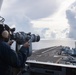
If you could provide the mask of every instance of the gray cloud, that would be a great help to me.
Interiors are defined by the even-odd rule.
[[[42,39],[55,39],[56,37],[56,33],[52,31],[51,32],[49,28],[35,28],[34,33],[38,33]],[[50,33],[47,32],[50,31]]]
[[[66,17],[67,15],[68,22],[70,26],[70,30],[69,35],[70,38],[76,39],[76,2],[72,4],[66,12]]]
[[[52,32],[51,33],[51,38],[55,39],[56,37],[56,33]]]
[[[66,33],[68,30],[68,28],[67,28],[63,30],[62,33]]]
[[[0,10],[2,5],[3,0],[0,0]]]
[[[2,8],[3,9],[2,11],[5,15],[7,15],[7,12],[10,16],[12,14],[14,15],[14,14],[17,14],[20,13],[20,16],[21,14],[24,14],[29,17],[30,19],[39,19],[39,18],[43,18],[53,14],[56,12],[59,6],[59,0],[16,0],[17,1],[9,0],[8,4],[7,5],[8,5],[8,8]],[[9,4],[11,5],[9,6]],[[11,3],[12,2],[12,3]],[[11,3],[11,4],[10,3]]]
[[[20,31],[29,32],[33,32],[32,23],[30,23],[30,20],[24,15],[19,16],[19,15],[14,16],[14,18],[11,14],[11,16],[5,17],[5,23],[9,25],[10,26],[15,25],[16,27],[16,31]]]
[[[38,1],[34,0],[33,0],[32,4],[29,5],[29,10],[26,12],[26,15],[30,17],[32,19],[37,19],[46,17],[56,12],[58,7],[58,5],[54,2],[57,0],[44,0],[46,1],[42,0],[36,0]],[[27,3],[29,4],[29,2]]]
[[[47,32],[47,31],[51,29],[47,28],[41,29],[36,30],[38,29],[32,27],[31,19],[32,20],[34,20],[42,18],[48,17],[48,16],[53,14],[57,11],[60,4],[59,3],[60,0],[7,0],[9,1],[5,0],[4,2],[6,3],[3,3],[7,5],[4,5],[1,11],[1,15],[5,18],[6,21],[4,22],[6,23],[10,26],[13,24],[17,25],[16,26],[16,30],[18,31],[22,31],[29,32],[38,33],[42,38],[46,38],[45,32],[46,34]],[[53,37],[54,39],[56,35],[55,34],[55,33],[50,33],[50,37],[54,36]]]
[[[34,33],[35,33],[39,34],[42,39],[45,39],[46,37],[45,33],[46,33],[47,30],[49,30],[49,28],[36,28],[34,29]]]

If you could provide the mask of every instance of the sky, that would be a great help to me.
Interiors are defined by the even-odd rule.
[[[16,27],[16,31],[24,31],[26,33],[30,32],[35,34],[39,34],[42,40],[43,39],[63,39],[67,38],[76,39],[76,34],[75,36],[76,28],[75,30],[76,26],[76,1],[74,0],[4,0],[2,6],[0,13],[1,16],[5,18],[5,23],[9,25],[11,27]]]

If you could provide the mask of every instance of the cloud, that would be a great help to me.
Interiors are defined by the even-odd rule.
[[[30,19],[28,18],[24,15],[19,16],[19,15],[14,16],[16,17],[8,16],[8,19],[6,16],[6,20],[5,23],[7,24],[11,27],[16,27],[16,31],[20,31],[29,32],[33,32],[32,23],[30,23]]]
[[[46,33],[49,29],[50,28],[34,28],[34,32],[40,35],[41,39],[46,39],[47,36]]]
[[[70,25],[70,29],[69,36],[71,38],[76,39],[76,32],[75,34],[76,30],[76,2],[74,2],[68,9],[66,12],[67,17],[69,25]]]
[[[2,5],[3,0],[0,0],[0,10]]]
[[[7,0],[4,0],[3,5],[2,4],[1,15],[2,15],[2,17],[4,17],[5,18],[5,23],[8,24],[9,26],[13,26],[14,25],[14,27],[16,27],[16,31],[33,32],[32,23],[30,22],[30,18],[25,15],[25,11],[27,11],[25,10],[25,6],[24,5],[19,5],[20,4],[20,1],[18,2],[18,0],[8,0],[8,1]],[[24,4],[24,1],[23,4]],[[24,0],[25,1],[25,0]],[[17,2],[18,2],[18,3]]]
[[[59,5],[60,0],[22,0],[24,1],[20,0],[7,0],[9,1],[5,0],[4,1],[4,2],[2,10],[2,14],[5,14],[5,16],[9,14],[9,15],[14,14],[18,14],[19,13],[21,14],[19,15],[24,14],[31,19],[38,19],[46,17],[53,14],[57,11],[60,4]]]
[[[59,6],[58,5],[57,0],[36,0],[38,1],[34,0],[30,2],[30,1],[27,3],[29,4],[29,2],[33,4],[30,4],[29,7],[28,12],[27,10],[26,15],[32,19],[38,19],[46,17],[55,13],[57,10]]]
[[[50,39],[48,40],[53,39],[57,39],[66,38],[67,37],[69,32],[68,28],[63,28],[65,29],[61,30],[60,31],[55,28],[53,29],[52,27],[51,30],[48,26],[47,28],[43,27],[44,28],[40,27],[42,28],[34,28],[34,32],[39,34],[42,40],[43,39]]]
[[[64,1],[60,0],[4,0],[3,6],[2,7],[1,14],[5,19],[6,21],[5,22],[11,26],[16,26],[17,31],[21,31],[30,32],[37,33],[43,38],[48,39],[55,38],[53,39],[57,38],[61,38],[66,37],[66,36],[68,33],[68,28],[67,28],[68,26],[65,13],[66,8],[71,4],[72,1],[73,3],[73,0],[62,0]]]
[[[54,39],[67,38],[69,34],[69,26],[68,21],[66,17],[66,12],[67,8],[76,0],[66,0],[62,1],[62,2],[60,6],[58,11],[53,14],[53,15],[46,18],[38,19],[39,20],[34,20],[32,21],[33,25],[33,27],[38,28],[42,28],[43,29],[47,27],[48,28],[50,29],[48,30],[46,30],[44,37],[49,39],[54,38]]]
[[[36,20],[42,18],[48,17],[48,16],[53,14],[58,10],[60,3],[59,5],[60,1],[61,0],[4,0],[1,11],[1,15],[5,18],[5,23],[9,25],[10,26],[15,26],[16,27],[16,31],[20,31],[31,32],[40,34],[43,39],[44,36],[44,39],[47,34],[47,32],[49,28],[41,28],[40,30],[40,27],[37,31],[37,29],[33,27],[33,23],[31,23],[32,20]],[[54,36],[53,33],[52,35]]]
[[[42,31],[42,34],[46,40],[47,39],[55,39],[66,38],[68,35],[69,29],[69,25],[68,27],[67,21],[64,15],[64,17],[62,16],[61,16],[61,12],[59,16],[58,14],[56,15],[54,16],[56,17],[53,17],[46,19],[47,18],[35,21],[30,22],[33,23],[33,27],[36,28],[42,29],[43,32],[45,29],[46,28],[48,29],[43,33]],[[38,31],[38,29],[35,30]],[[39,29],[40,33],[41,33],[41,32]],[[45,35],[43,35],[43,34],[44,34]]]

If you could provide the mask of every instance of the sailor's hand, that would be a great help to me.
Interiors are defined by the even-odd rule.
[[[13,40],[9,40],[11,41],[8,41],[8,44],[11,46],[12,45],[14,41]]]
[[[23,46],[27,48],[30,46],[28,41],[27,43],[26,41],[26,44],[25,42]]]

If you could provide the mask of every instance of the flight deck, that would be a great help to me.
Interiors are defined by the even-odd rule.
[[[72,52],[75,50],[72,50],[68,47],[58,46],[54,46],[52,47],[47,48],[36,50],[35,52],[33,49],[33,52],[31,56],[29,57],[28,58],[26,62],[27,62],[27,63],[30,67],[30,74],[33,75],[76,75],[76,57],[74,53]]]

